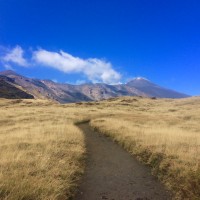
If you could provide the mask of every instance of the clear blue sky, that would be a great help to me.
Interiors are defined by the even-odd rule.
[[[59,82],[65,82],[76,83],[87,81],[103,81],[108,83],[114,81],[125,82],[129,79],[138,76],[145,77],[160,85],[193,95],[200,95],[200,0],[153,0],[0,0],[0,51],[1,61],[0,70],[7,68],[12,68],[16,71],[30,77],[56,80]],[[17,59],[13,58],[14,55],[19,57]]]

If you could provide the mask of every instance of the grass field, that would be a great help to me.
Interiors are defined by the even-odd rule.
[[[1,158],[0,163],[0,199],[18,200],[21,199],[68,199],[73,195],[79,179],[84,170],[85,145],[83,133],[74,125],[78,122],[91,119],[91,126],[102,133],[111,137],[132,154],[137,156],[138,159],[152,167],[152,171],[167,187],[173,191],[176,199],[200,199],[200,98],[193,98],[176,100],[168,99],[151,99],[136,97],[122,97],[124,98],[111,99],[100,102],[96,102],[69,104],[62,105],[43,100],[0,100],[0,154]]]
[[[73,190],[76,185],[78,180],[84,169],[83,161],[85,150],[83,133],[75,126],[74,126],[72,121],[73,115],[56,105],[45,101],[23,100],[25,101],[15,100],[11,101],[7,100],[1,100],[0,103],[1,108],[0,119],[0,199],[16,200],[21,199],[25,200],[36,199],[47,200],[62,199],[67,199],[73,195]]]
[[[137,156],[138,159],[152,167],[152,172],[170,189],[175,193],[175,199],[200,199],[200,118],[200,99],[198,98],[175,100],[155,100],[124,98],[125,99],[120,99],[116,102],[116,110],[124,110],[124,113],[119,114],[114,114],[108,117],[104,117],[97,119],[91,121],[91,126],[100,132],[111,137],[132,154]],[[109,101],[108,103],[112,108],[112,105]]]

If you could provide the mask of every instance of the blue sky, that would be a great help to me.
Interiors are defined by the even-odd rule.
[[[200,95],[200,0],[194,0],[97,0],[5,0],[0,0],[0,70],[12,68],[17,72],[30,77],[55,80],[59,82],[80,83],[87,81],[92,82],[100,82],[111,83],[125,82],[133,77],[142,76],[160,85],[193,95]]]

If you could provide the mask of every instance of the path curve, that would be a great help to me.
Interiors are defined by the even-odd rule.
[[[82,179],[80,186],[74,200],[98,200],[102,199],[109,200],[167,200],[171,199],[169,192],[167,192],[161,183],[157,181],[155,177],[152,176],[149,167],[145,166],[140,163],[132,156],[109,138],[94,131],[92,129],[89,125],[89,123],[79,124],[79,128],[83,130],[85,134],[86,144],[88,154],[86,162],[86,169],[85,174]]]

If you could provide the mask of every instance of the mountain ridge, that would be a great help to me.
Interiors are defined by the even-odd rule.
[[[0,98],[15,99],[32,99],[34,98],[33,95],[30,94],[17,87],[14,83],[12,79],[3,75],[0,75]]]
[[[147,97],[170,98],[182,98],[189,97],[189,95],[184,94],[177,92],[173,90],[167,89],[153,83],[147,79],[142,77],[138,77],[130,81],[125,84],[109,85],[104,83],[94,83],[96,84],[91,83],[87,84],[75,85],[64,83],[56,83],[51,80],[43,80],[31,78],[26,77],[15,72],[11,70],[8,70],[0,72],[0,76],[3,76],[7,78],[7,83],[11,83],[21,88],[24,92],[28,93],[36,98],[45,99],[50,99],[62,103],[76,102],[85,101],[96,101],[115,97],[124,96],[140,96]]]

